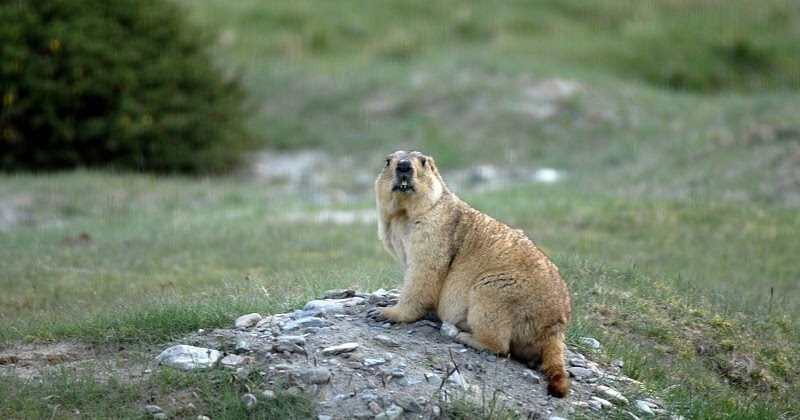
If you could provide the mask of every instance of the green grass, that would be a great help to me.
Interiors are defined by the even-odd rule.
[[[310,419],[315,417],[313,404],[305,397],[279,392],[271,396],[264,396],[256,390],[259,378],[234,379],[228,372],[214,370],[210,373],[188,372],[165,369],[156,372],[143,381],[134,383],[113,377],[102,382],[90,374],[79,374],[62,370],[48,376],[37,384],[13,378],[0,382],[3,399],[0,414],[5,418],[149,418],[145,413],[145,404],[157,405],[171,414],[170,418],[195,418],[200,414],[211,418],[232,420],[250,418]],[[247,408],[240,397],[248,392],[254,392],[258,402],[251,408]]]
[[[798,9],[788,2],[728,2],[721,14],[713,2],[515,2],[504,5],[407,2],[226,2],[205,0],[185,3],[195,21],[222,32],[214,53],[223,66],[241,69],[256,112],[251,127],[272,147],[285,149],[316,148],[329,155],[323,187],[296,190],[239,176],[199,179],[82,171],[44,175],[0,175],[0,344],[77,340],[101,347],[127,346],[151,359],[161,345],[197,329],[229,325],[240,314],[286,312],[326,289],[348,287],[368,290],[398,285],[402,273],[379,244],[373,224],[315,223],[312,215],[325,210],[359,211],[372,208],[371,183],[386,153],[399,148],[418,148],[433,155],[446,176],[476,163],[527,169],[550,167],[565,171],[568,178],[554,185],[512,185],[489,191],[460,187],[457,191],[470,204],[526,231],[557,262],[570,285],[575,313],[569,337],[596,336],[605,346],[600,358],[625,361],[623,370],[688,418],[791,418],[800,414],[795,396],[800,394],[800,296],[796,250],[800,233],[800,130],[797,82]],[[217,378],[215,372],[192,376],[157,368],[146,382],[99,380],[93,376],[60,371],[37,381],[0,380],[0,418],[70,418],[77,409],[89,417],[141,417],[147,400],[195,393],[193,403],[212,418],[237,418],[246,386]],[[311,415],[308,400],[288,400],[278,417]],[[547,90],[555,79],[576,84],[576,92],[560,96]]]

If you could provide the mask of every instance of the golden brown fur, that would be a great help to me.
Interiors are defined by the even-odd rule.
[[[540,368],[549,378],[548,390],[553,396],[563,397],[568,393],[569,383],[564,363],[563,340],[571,315],[570,296],[556,266],[522,233],[470,207],[449,190],[431,158],[418,152],[397,151],[388,157],[384,168],[375,183],[376,198],[379,214],[378,233],[386,248],[405,268],[402,293],[396,306],[374,309],[369,315],[377,319],[412,323],[434,309],[442,321],[456,325],[461,330],[456,339],[464,344],[503,355],[508,354],[522,360],[541,364]]]

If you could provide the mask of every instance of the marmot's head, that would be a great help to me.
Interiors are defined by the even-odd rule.
[[[375,185],[377,202],[388,209],[397,210],[401,209],[410,210],[413,206],[419,210],[427,209],[426,203],[432,204],[438,201],[447,188],[432,158],[417,151],[397,151],[387,156],[384,167],[376,181]]]

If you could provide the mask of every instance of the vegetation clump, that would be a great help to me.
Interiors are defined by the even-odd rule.
[[[124,0],[100,3],[89,0],[32,0],[0,3],[0,92],[0,167],[5,170],[44,170],[98,166],[164,172],[218,171],[231,166],[252,142],[244,133],[244,96],[238,82],[214,66],[206,48],[207,37],[190,26],[177,6],[161,0]]]

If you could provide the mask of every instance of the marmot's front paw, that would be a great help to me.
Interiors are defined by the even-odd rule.
[[[394,299],[387,297],[385,297],[375,303],[375,306],[380,307],[394,306],[397,305],[398,301],[396,298]]]
[[[375,307],[377,308],[372,308],[367,311],[367,317],[372,319],[377,322],[382,322],[397,323],[397,320],[393,318],[388,314],[386,314],[387,310],[392,308],[381,308]]]

